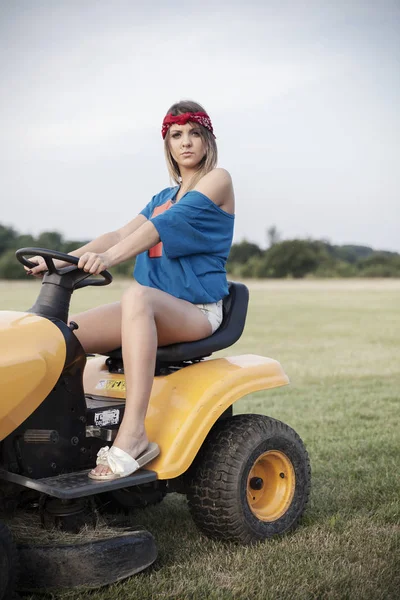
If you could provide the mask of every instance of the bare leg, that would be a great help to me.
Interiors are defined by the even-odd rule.
[[[164,292],[134,283],[124,294],[121,305],[109,305],[75,317],[81,328],[77,332],[86,351],[99,352],[112,349],[120,344],[108,345],[118,337],[114,330],[119,319],[121,331],[127,393],[125,413],[114,444],[135,458],[145,449],[148,443],[144,423],[153,381],[157,347],[177,342],[192,341],[206,337],[211,334],[211,326],[208,320],[200,310],[188,302],[176,298]],[[95,474],[106,474],[109,468],[100,465],[95,470]],[[98,333],[100,316],[102,333]],[[90,324],[93,329],[91,334],[87,328]]]
[[[122,342],[121,331],[121,302],[116,302],[111,304],[103,305],[79,314],[70,317],[70,321],[74,321],[80,326],[74,333],[81,343],[86,353],[97,353],[101,354],[120,347]]]

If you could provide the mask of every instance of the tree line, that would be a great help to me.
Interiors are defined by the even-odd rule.
[[[400,277],[400,253],[374,250],[368,246],[352,245],[334,245],[325,240],[302,239],[282,239],[275,226],[267,230],[268,246],[265,250],[255,243],[244,240],[232,245],[227,265],[228,272],[231,277],[246,278],[303,278],[307,276],[325,277]],[[44,232],[37,236],[18,233],[14,228],[0,225],[0,279],[22,279],[26,277],[23,269],[14,256],[16,249],[24,247],[41,247],[68,253],[88,242],[88,240],[66,240],[59,232],[53,231]],[[111,269],[113,275],[132,276],[133,261],[129,260]]]
[[[365,277],[400,277],[400,255],[394,252],[382,251],[376,251],[369,247],[356,245],[333,245],[326,241],[307,239],[290,239],[274,243],[265,250],[261,249],[258,245],[245,240],[233,245],[229,258],[229,273],[236,277],[249,278],[302,278],[309,276],[320,278]]]

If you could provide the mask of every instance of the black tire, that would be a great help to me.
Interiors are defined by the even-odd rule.
[[[154,483],[149,483],[127,488],[123,488],[114,490],[101,494],[97,497],[100,508],[103,512],[113,513],[122,511],[127,513],[136,509],[141,509],[149,506],[158,504],[162,501],[166,494],[163,490],[159,489]]]
[[[282,422],[260,415],[250,414],[234,416],[217,422],[206,439],[189,472],[190,486],[188,493],[189,507],[196,526],[208,537],[246,544],[250,544],[289,531],[296,527],[305,509],[309,497],[311,478],[309,457],[302,441],[295,431]],[[259,471],[266,476],[262,477],[255,476]]]
[[[13,596],[17,576],[18,566],[18,558],[16,546],[11,536],[11,534],[8,528],[4,523],[0,522],[0,600],[10,600]]]

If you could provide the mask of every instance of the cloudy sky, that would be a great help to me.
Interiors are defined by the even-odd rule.
[[[267,228],[274,224],[285,238],[309,236],[337,243],[357,243],[400,252],[400,35],[400,4],[398,0],[307,1],[297,0],[198,1],[154,0],[0,0],[0,223],[14,227],[22,233],[59,230],[69,239],[89,239],[132,219],[157,191],[169,185],[160,135],[161,120],[169,106],[179,99],[192,99],[203,104],[213,120],[220,154],[219,164],[231,171],[237,199],[236,241],[246,238],[265,246]]]

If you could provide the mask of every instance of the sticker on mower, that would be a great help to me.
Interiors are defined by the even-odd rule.
[[[119,409],[112,409],[96,413],[95,412],[94,418],[94,422],[96,426],[115,425],[119,423],[120,412]]]
[[[96,389],[107,390],[111,390],[126,391],[126,384],[124,379],[122,380],[106,379],[108,380],[101,380],[97,383],[96,388]]]

